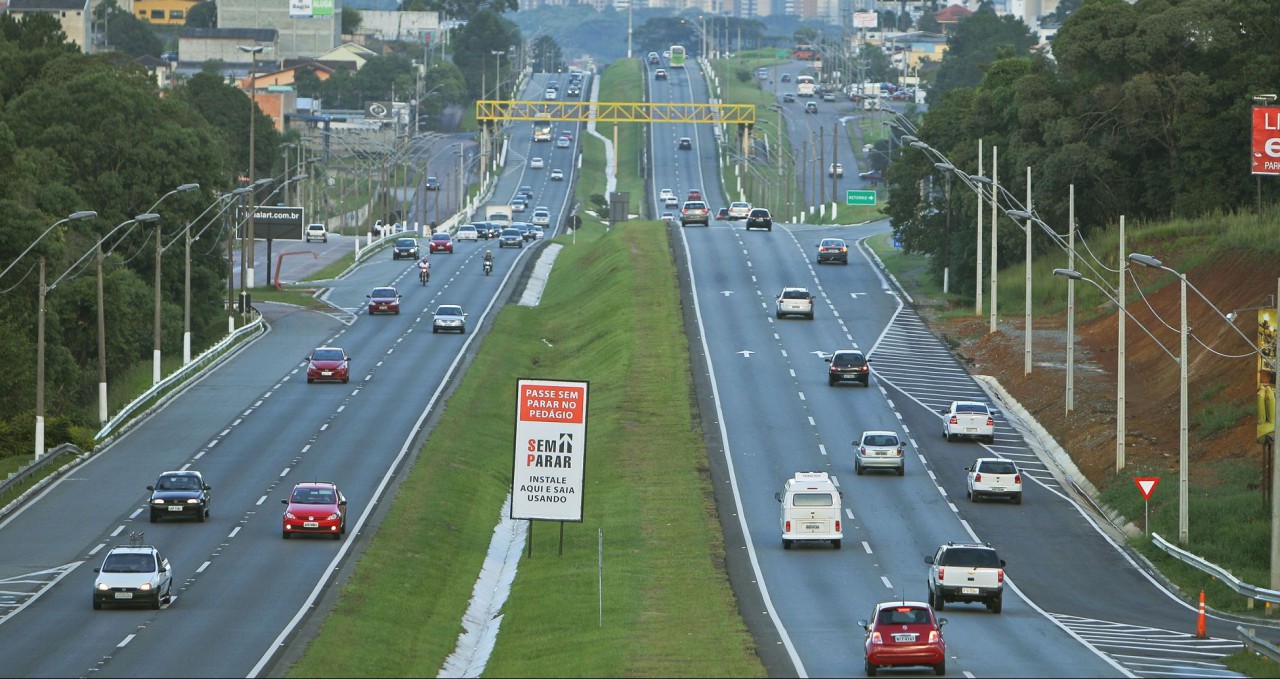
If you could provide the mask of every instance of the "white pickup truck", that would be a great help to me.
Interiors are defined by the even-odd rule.
[[[949,442],[959,438],[976,438],[990,444],[994,444],[994,415],[997,413],[982,402],[970,401],[955,401],[940,411],[943,416],[943,435]]]
[[[1021,474],[1013,461],[997,458],[977,458],[971,466],[964,468],[967,473],[966,484],[966,495],[973,503],[983,498],[1008,498],[1015,504],[1021,504],[1023,487]]]
[[[943,611],[947,602],[982,602],[993,614],[1001,613],[1005,562],[999,559],[995,549],[988,545],[972,543],[956,543],[950,542],[940,546],[934,556],[926,557],[925,562],[930,565],[928,580],[929,604],[937,611]]]

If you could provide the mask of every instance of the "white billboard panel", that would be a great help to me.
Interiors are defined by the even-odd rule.
[[[513,466],[511,519],[566,521],[583,521],[583,495],[588,392],[588,382],[535,379],[519,379],[517,387],[517,404]]]

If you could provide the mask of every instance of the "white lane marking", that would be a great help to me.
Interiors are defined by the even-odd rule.
[[[186,471],[191,467],[190,463],[187,463],[178,469],[178,471]]]
[[[873,554],[872,549],[868,542],[862,541],[862,545],[864,549],[867,554]]]
[[[207,450],[202,450],[193,457],[193,460],[198,460],[203,457]],[[212,442],[210,445],[212,446]]]
[[[794,369],[789,369],[790,375],[790,376],[794,378],[797,376]]]
[[[311,445],[312,444],[307,444],[301,449],[300,453],[305,453],[310,449]]]
[[[126,646],[135,638],[136,634],[128,634],[117,646],[117,648],[123,648]]]
[[[240,531],[242,527],[238,526],[237,526],[229,533],[228,538],[232,538],[236,536],[236,534]]]
[[[232,424],[233,427],[238,425],[243,419],[244,418],[237,418]]]
[[[851,509],[850,508],[846,508],[846,513],[849,519],[852,520],[854,519],[854,515]]]
[[[805,401],[807,399],[806,398],[803,392],[798,392],[799,397],[801,401]]]
[[[825,450],[825,445],[820,443],[819,446],[820,453],[825,456],[827,453],[826,448]]]
[[[121,525],[111,533],[111,537],[115,537],[125,530],[125,525]]]
[[[288,474],[291,469],[292,468],[286,467],[278,476],[283,477]]]
[[[885,576],[881,576],[881,579],[886,588],[893,589],[892,585],[888,578]]]
[[[257,408],[261,406],[263,402],[264,399],[260,399],[253,404],[253,408]]]
[[[129,518],[132,519],[137,517],[145,508],[146,507],[140,507],[130,514]]]
[[[211,561],[205,561],[202,565],[197,568],[195,572],[196,574],[202,573],[211,565]]]
[[[342,405],[341,407],[340,405],[336,412],[343,412],[345,409],[345,405]]]
[[[327,430],[327,429],[329,425],[330,424],[326,423],[325,424],[321,426],[320,431],[324,431]]]
[[[100,543],[88,552],[89,556],[95,555],[99,551],[106,546],[106,543]]]
[[[255,505],[259,506],[263,504],[267,499],[269,497],[266,495],[262,495],[258,500],[255,504]]]
[[[840,484],[837,477],[833,476],[830,477],[832,483],[839,488]]]
[[[812,416],[809,416],[808,419],[810,425],[812,426],[816,426],[816,422]]]
[[[231,430],[229,427],[228,429],[224,429],[221,433],[220,431],[219,437],[224,437],[228,434],[229,434]]]

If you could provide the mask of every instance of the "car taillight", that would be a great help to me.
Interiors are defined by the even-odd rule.
[[[994,426],[994,420],[992,416],[989,416],[987,420],[987,426],[995,427]]]
[[[1015,474],[1014,479],[1014,483],[1017,484],[1021,484],[1022,482],[1021,475],[1019,474]]]
[[[879,630],[871,633],[871,643],[876,644],[882,644],[883,642],[882,636]]]
[[[982,476],[980,472],[979,473],[975,473],[974,478],[974,482],[981,482],[982,478]]]
[[[841,531],[841,525],[840,520],[837,519],[835,522],[835,530],[837,533]]]
[[[869,372],[869,366],[864,364],[864,365],[858,369],[862,372]]]
[[[901,457],[904,455],[904,451],[901,447],[896,450],[896,456]]]
[[[840,250],[841,253],[847,252],[847,247],[841,247]]]
[[[862,456],[866,456],[866,451],[865,447],[860,446],[858,450],[859,455]]]
[[[937,570],[937,576],[939,583],[943,580],[945,576],[945,567],[939,566]]]
[[[949,424],[953,425],[957,425],[958,423],[958,417],[954,415],[950,418]]]
[[[938,630],[931,630],[929,634],[928,641],[930,643],[936,643],[940,640],[940,636]]]
[[[1001,569],[997,571],[997,582],[1001,584],[1003,583],[1004,578],[1004,574],[1003,569]]]
[[[784,532],[790,532],[791,530],[791,523],[788,519],[785,523]]]

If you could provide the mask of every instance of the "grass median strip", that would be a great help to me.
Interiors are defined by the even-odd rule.
[[[632,222],[610,230],[584,228],[574,244],[561,252],[540,308],[503,308],[394,501],[394,505],[304,659],[291,669],[293,675],[434,675],[455,643],[464,611],[510,483],[513,448],[515,379],[527,376],[591,381],[583,524],[566,524],[564,556],[557,555],[558,526],[552,522],[533,525],[532,558],[522,558],[487,674],[537,676],[764,676],[722,568],[723,547],[710,489],[705,451],[692,412],[687,340],[682,332],[677,284],[665,231],[651,222]],[[597,625],[597,530],[604,535],[604,625]]]

